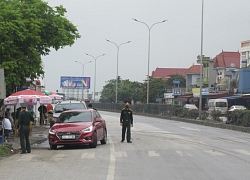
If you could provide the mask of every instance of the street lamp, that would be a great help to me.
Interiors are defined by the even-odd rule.
[[[95,95],[96,81],[96,60],[100,57],[106,55],[104,54],[100,55],[96,57],[93,56],[87,53],[86,54],[86,55],[91,56],[95,61],[95,69],[94,82],[94,103],[95,101]]]
[[[117,65],[116,80],[116,102],[115,100],[116,104],[118,100],[118,64],[119,54],[119,50],[120,46],[123,46],[121,45],[129,43],[132,41],[129,41],[122,43],[119,45],[118,45],[115,43],[107,39],[105,40],[107,41],[114,44],[117,48]]]
[[[82,66],[82,77],[84,77],[84,66],[87,64],[93,62],[91,61],[84,63],[84,64],[78,61],[74,61],[77,63],[81,64]],[[83,97],[84,99],[84,94],[83,91],[84,93],[83,85],[82,83],[82,100],[84,100]]]
[[[148,47],[148,66],[147,81],[147,105],[149,102],[149,71],[150,55],[150,40],[151,30],[154,25],[166,22],[168,20],[162,20],[164,21],[157,22],[150,26],[149,27],[146,23],[133,18],[134,21],[144,24],[148,28],[149,32],[149,36]]]
[[[203,60],[202,62],[203,54],[203,16],[204,12],[203,14],[204,6],[204,0],[202,0],[202,12],[201,27],[201,48],[200,63],[200,91],[199,106],[199,119],[201,120],[202,103],[202,86],[203,80],[202,76],[203,70]]]

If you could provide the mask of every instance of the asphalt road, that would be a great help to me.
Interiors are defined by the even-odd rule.
[[[32,179],[58,179],[62,180],[66,179],[121,180],[192,180],[196,179],[203,180],[221,179],[219,180],[249,179],[250,175],[250,134],[221,129],[155,118],[134,115],[134,126],[132,129],[132,144],[120,142],[121,138],[121,128],[119,125],[119,113],[100,112],[102,116],[106,119],[108,130],[108,144],[102,145],[99,143],[96,149],[91,149],[87,146],[81,146],[66,148],[62,146],[57,150],[49,150],[47,141],[33,148],[32,153],[23,155],[17,154],[0,161],[0,179],[23,179],[27,180]]]

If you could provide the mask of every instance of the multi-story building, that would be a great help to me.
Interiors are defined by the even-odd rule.
[[[230,91],[233,89],[231,88],[236,88],[236,84],[238,75],[238,71],[240,67],[240,53],[238,52],[228,52],[222,51],[221,53],[216,56],[213,60],[214,60],[214,69],[217,71],[216,76],[216,83],[220,90],[225,91]]]
[[[193,64],[186,72],[186,92],[191,92],[191,89],[200,85],[197,83],[199,82],[200,76],[200,65],[195,65]]]
[[[240,55],[241,53],[240,60],[240,68],[245,68],[250,67],[250,40],[246,40],[248,41],[243,41],[241,42]]]
[[[203,70],[203,76],[202,83],[203,87],[211,87],[215,84],[216,80],[216,70],[214,70],[214,60],[209,57],[205,57],[204,54],[202,58]],[[200,56],[197,56],[197,63],[201,64],[200,63]],[[200,77],[197,82],[199,85],[200,83]]]

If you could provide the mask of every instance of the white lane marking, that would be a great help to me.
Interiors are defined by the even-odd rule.
[[[82,153],[81,158],[82,159],[87,159],[85,158],[92,159],[95,157],[95,153],[93,152],[89,152],[91,153]]]
[[[176,151],[177,154],[181,156],[183,156],[183,153],[180,151]]]
[[[235,151],[242,154],[250,156],[250,152],[245,150],[241,150],[235,149],[237,150],[233,150]]]
[[[160,156],[157,152],[153,151],[148,151],[148,156],[151,157],[156,157]]]
[[[210,150],[206,151],[203,151],[211,155],[216,156],[222,156],[226,154],[216,151]]]
[[[50,159],[53,161],[59,161],[66,156],[64,155],[66,154],[57,154]]]
[[[107,178],[105,179],[110,180],[114,180],[115,166],[115,159],[116,161],[115,156],[115,151],[113,141],[111,137],[109,137],[110,151],[110,160],[109,167],[107,175]]]
[[[116,151],[115,153],[115,157],[127,157],[127,155],[126,151]]]
[[[16,161],[26,161],[26,162],[31,160],[35,155],[25,154],[24,154],[20,157],[21,158]]]
[[[181,126],[183,127],[179,127],[185,129],[186,130],[197,131],[201,131],[198,129],[187,127]]]

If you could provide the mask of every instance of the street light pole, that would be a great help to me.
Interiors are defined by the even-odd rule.
[[[119,50],[120,46],[123,46],[121,45],[129,43],[132,41],[129,41],[122,43],[119,45],[118,45],[115,43],[107,39],[105,40],[107,41],[114,44],[117,48],[117,65],[116,80],[116,101],[115,101],[117,104],[118,100],[118,64],[119,54]]]
[[[91,61],[87,62],[83,64],[83,63],[76,61],[74,62],[78,63],[82,65],[82,77],[84,77],[84,66],[87,64],[93,62]],[[82,85],[82,100],[84,100],[84,88]]]
[[[104,54],[100,55],[96,57],[93,56],[87,53],[85,54],[89,56],[90,56],[94,59],[95,63],[95,67],[94,80],[94,103],[95,101],[95,96],[96,82],[96,60],[100,57],[106,55]]]
[[[149,36],[148,39],[149,37],[148,44],[148,66],[147,81],[147,105],[149,102],[149,74],[150,58],[150,46],[151,34],[151,30],[154,25],[166,22],[168,20],[165,20],[158,22],[155,23],[150,26],[149,27],[146,23],[133,18],[134,21],[139,22],[145,25],[146,25],[147,29],[148,27],[149,32]]]
[[[202,88],[203,80],[202,76],[203,70],[203,59],[202,61],[203,57],[203,17],[204,11],[203,13],[204,9],[204,0],[202,0],[202,12],[201,27],[201,48],[200,63],[200,91],[199,106],[199,119],[201,120],[202,103]]]

